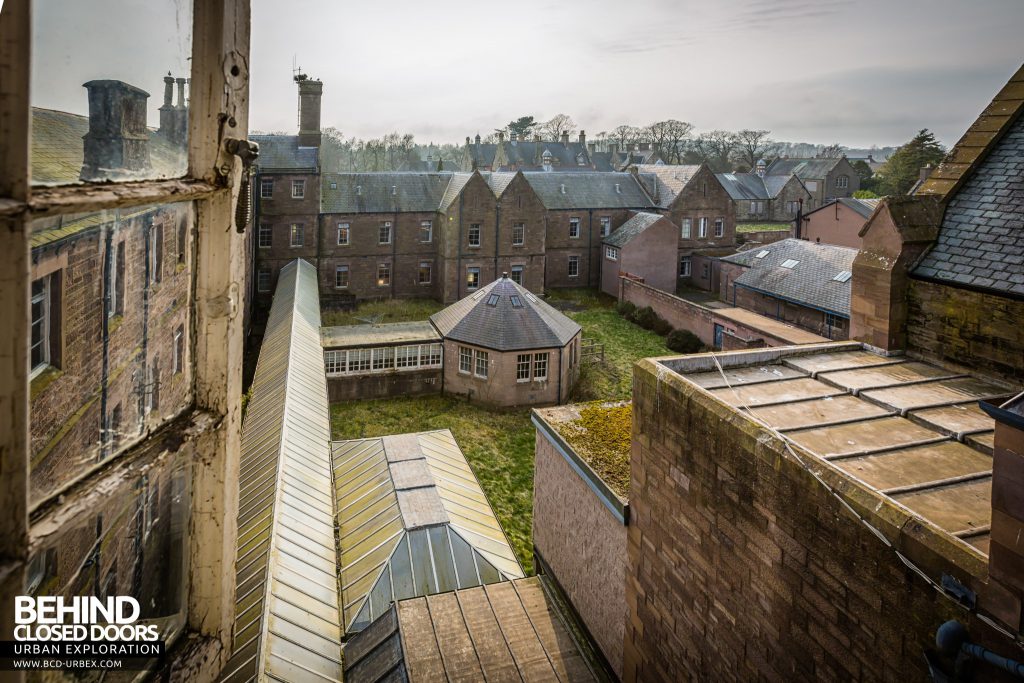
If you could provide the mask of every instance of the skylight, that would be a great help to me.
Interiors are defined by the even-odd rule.
[[[514,308],[522,308],[523,306],[520,296],[512,295],[510,298],[511,303]]]
[[[792,259],[786,259],[781,265],[781,267],[789,269],[793,269],[800,261]]]
[[[852,271],[844,271],[838,273],[833,279],[835,281],[844,283],[850,280],[852,276]]]
[[[492,306],[496,306],[500,298],[499,294],[491,294],[488,299],[487,305]]]
[[[770,253],[769,250],[760,250],[755,256],[755,258],[762,259],[764,258]]]

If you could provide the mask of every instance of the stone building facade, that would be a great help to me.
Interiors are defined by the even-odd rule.
[[[817,208],[836,198],[851,197],[860,189],[860,177],[844,155],[839,158],[815,158],[811,159],[789,158],[780,158],[765,166],[764,172],[767,177],[786,177],[796,175],[811,195],[810,205],[807,209]]]
[[[761,168],[755,173],[726,173],[717,175],[732,199],[736,221],[741,223],[786,222],[793,221],[801,211],[805,212],[815,205],[813,195],[795,174],[767,176]]]
[[[859,249],[861,245],[860,232],[878,204],[879,199],[866,199],[840,198],[802,215],[802,222],[794,236],[813,242],[843,246]]]

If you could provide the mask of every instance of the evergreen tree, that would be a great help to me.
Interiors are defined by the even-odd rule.
[[[945,155],[945,150],[930,131],[922,129],[912,140],[898,148],[889,158],[879,172],[880,177],[877,188],[878,192],[884,195],[902,195],[907,193],[919,178],[921,168],[928,164],[936,167]]]

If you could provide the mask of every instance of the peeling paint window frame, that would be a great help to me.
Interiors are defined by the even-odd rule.
[[[577,255],[568,255],[567,272],[569,278],[577,278],[579,274],[580,257]]]

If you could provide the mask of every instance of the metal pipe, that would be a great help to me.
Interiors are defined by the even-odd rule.
[[[950,620],[941,625],[936,632],[936,643],[940,651],[949,656],[953,657],[960,655],[985,662],[1020,679],[1024,679],[1024,664],[997,654],[968,640],[968,633],[966,627],[956,620]]]

